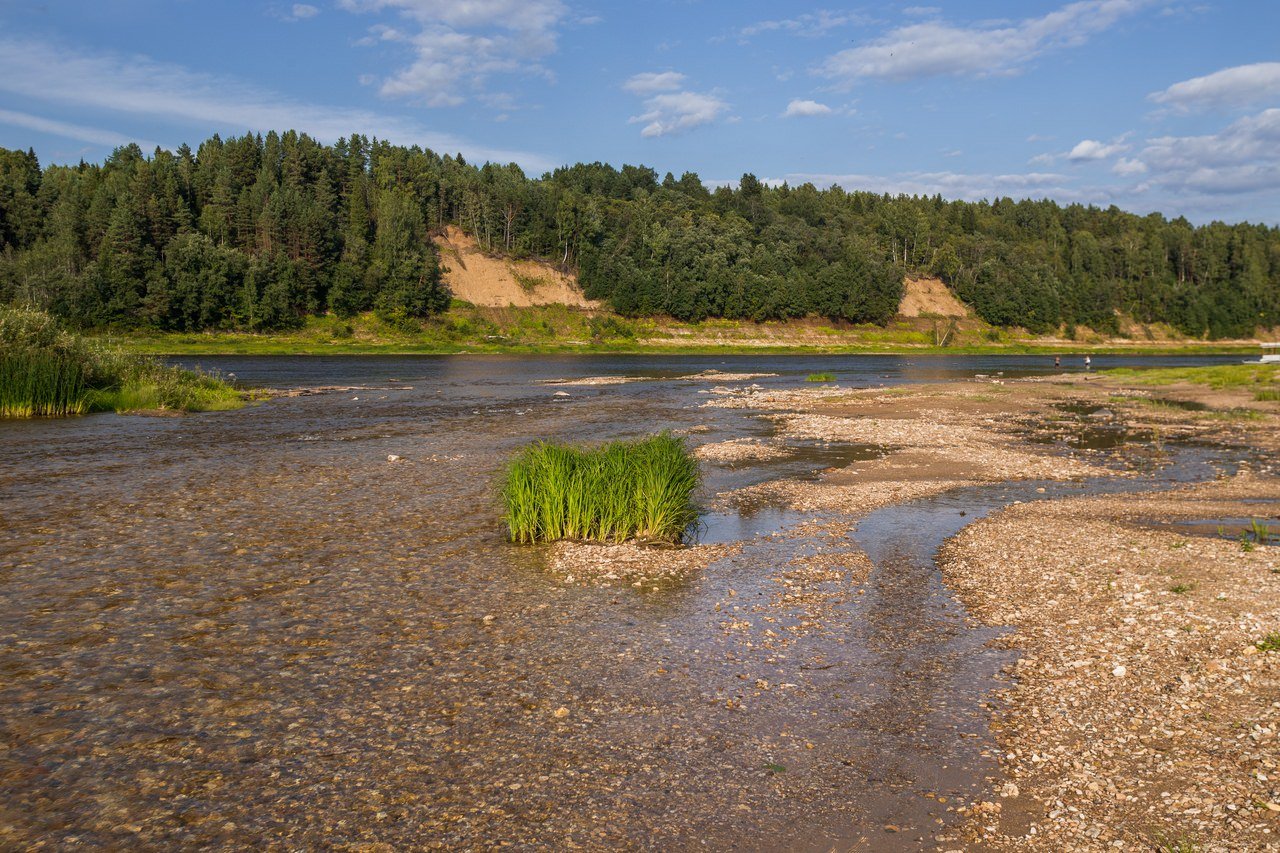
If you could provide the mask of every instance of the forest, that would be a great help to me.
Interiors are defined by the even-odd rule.
[[[247,135],[145,154],[135,145],[120,147],[102,164],[40,165],[34,153],[0,148],[0,302],[47,310],[82,329],[271,330],[297,327],[309,314],[374,312],[388,322],[410,326],[449,307],[432,235],[450,224],[464,229],[492,254],[540,258],[577,275],[584,291],[626,316],[663,315],[694,321],[715,317],[769,320],[811,315],[856,323],[886,323],[897,310],[904,274],[936,274],[992,325],[1023,327],[1036,334],[1080,326],[1116,334],[1120,311],[1141,323],[1163,322],[1194,338],[1242,337],[1280,324],[1280,229],[1255,224],[1208,224],[1044,200],[961,201],[764,183],[747,173],[735,187],[708,188],[694,173],[660,175],[645,166],[576,164],[531,179],[516,164],[469,164],[464,158],[352,135],[330,146],[293,131]]]

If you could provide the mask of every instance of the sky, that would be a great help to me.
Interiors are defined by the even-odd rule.
[[[678,0],[311,0],[307,3],[174,0],[0,1],[0,147],[34,149],[43,164],[103,161],[116,146],[136,141],[148,152],[208,138],[294,128],[329,143],[352,132],[465,156],[470,161],[516,161],[531,177],[575,161],[649,165],[662,174],[694,171],[707,183],[733,183],[747,171],[766,181],[967,199],[1047,198],[1206,221],[1280,223],[1280,0],[964,0],[853,4]]]

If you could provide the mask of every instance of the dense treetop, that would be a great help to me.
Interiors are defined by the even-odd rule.
[[[197,149],[157,150],[148,158],[135,144],[117,149],[105,163],[41,168],[33,153],[0,149],[0,303],[30,303],[84,326],[150,327],[169,330],[274,329],[297,325],[308,313],[376,311],[387,320],[406,322],[438,312],[449,305],[431,233],[451,224],[464,228],[491,252],[542,258],[577,273],[588,296],[605,299],[625,315],[666,314],[691,321],[711,317],[778,319],[810,314],[856,322],[884,323],[897,311],[904,272],[939,275],[988,322],[1045,332],[1065,324],[1115,331],[1119,310],[1142,322],[1167,322],[1190,336],[1235,337],[1280,324],[1280,229],[1248,224],[1192,226],[1188,221],[1056,202],[1002,199],[974,203],[797,186],[768,187],[748,173],[736,188],[707,189],[695,174],[659,176],[649,167],[576,164],[531,180],[515,164],[473,166],[462,158],[352,136],[328,147],[293,131],[204,141]]]

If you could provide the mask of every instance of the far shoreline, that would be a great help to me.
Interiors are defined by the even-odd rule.
[[[136,353],[160,356],[323,356],[504,355],[753,356],[942,356],[1007,355],[1080,356],[1088,355],[1167,356],[1256,356],[1258,343],[1160,345],[1088,344],[999,344],[958,347],[845,345],[823,347],[808,345],[631,345],[597,344],[436,346],[394,342],[303,344],[285,338],[226,335],[199,341],[176,341],[176,337],[191,338],[186,335],[149,338],[119,337],[109,338]]]

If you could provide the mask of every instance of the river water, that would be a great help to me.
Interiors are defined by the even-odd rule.
[[[967,620],[931,565],[937,544],[958,527],[956,505],[982,512],[1029,495],[1026,487],[946,498],[868,517],[853,535],[878,565],[863,587],[834,598],[821,623],[780,650],[725,629],[727,612],[751,631],[803,618],[776,606],[775,568],[825,546],[803,537],[758,537],[687,584],[646,591],[561,584],[543,570],[544,550],[505,543],[493,485],[504,459],[533,438],[594,441],[696,427],[699,442],[768,433],[748,411],[701,408],[712,382],[677,378],[709,370],[777,373],[754,381],[765,387],[796,387],[811,371],[833,372],[843,387],[870,387],[998,374],[1008,377],[1053,371],[1051,358],[1035,357],[229,357],[198,360],[248,386],[360,388],[275,400],[234,412],[163,418],[106,416],[0,423],[0,847],[88,845],[139,849],[209,846],[324,847],[384,843],[397,847],[537,846],[562,848],[929,849],[954,819],[953,806],[983,796],[995,767],[983,700],[1009,658]],[[706,495],[776,476],[802,476],[857,450],[804,445],[784,464],[708,469]],[[719,520],[708,533],[725,541],[796,520],[782,514]],[[1098,358],[1093,366],[1230,363],[1232,358]],[[548,386],[547,380],[606,375],[644,376],[648,381],[602,386]]]

